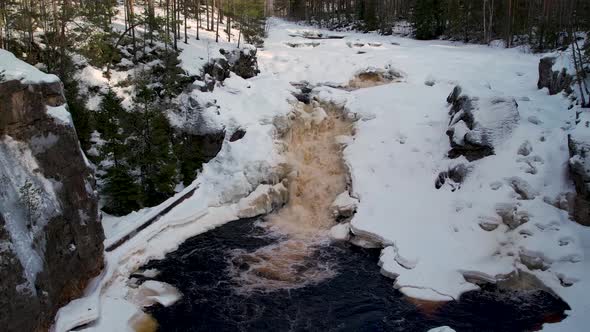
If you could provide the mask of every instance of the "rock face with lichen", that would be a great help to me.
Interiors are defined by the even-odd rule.
[[[80,295],[88,280],[99,273],[103,265],[103,243],[104,236],[101,224],[93,173],[82,152],[68,111],[61,82],[54,75],[47,75],[16,59],[8,52],[2,51],[0,69],[4,69],[4,76],[0,84],[0,323],[3,331],[30,331],[47,329],[57,309],[71,299]]]

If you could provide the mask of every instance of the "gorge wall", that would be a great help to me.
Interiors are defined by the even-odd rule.
[[[45,74],[17,59],[9,52],[0,49],[0,286],[0,325],[3,331],[28,331],[45,330],[50,324],[57,309],[71,299],[80,295],[89,279],[99,273],[103,265],[103,234],[93,172],[82,151],[67,107],[62,84],[57,77]]]

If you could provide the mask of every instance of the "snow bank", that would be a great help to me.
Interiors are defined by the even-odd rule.
[[[54,75],[47,74],[28,64],[16,58],[12,53],[2,49],[0,49],[0,77],[4,77],[0,81],[19,80],[23,84],[46,83],[51,83],[58,82],[59,78]]]
[[[58,123],[63,124],[61,125],[73,126],[73,121],[71,115],[67,109],[65,104],[63,105],[55,107],[47,106],[46,105],[47,113],[47,114],[54,118],[57,122]]]

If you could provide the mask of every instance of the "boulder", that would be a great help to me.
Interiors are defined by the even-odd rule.
[[[446,133],[450,141],[451,149],[448,154],[451,159],[463,156],[470,161],[476,160],[494,154],[494,146],[501,140],[508,138],[519,121],[518,104],[514,98],[501,97],[497,96],[473,97],[466,95],[460,86],[456,86],[447,98],[450,108],[449,112],[450,118],[449,125]]]
[[[528,156],[533,150],[532,144],[527,140],[525,140],[520,146],[517,152],[518,155],[524,156]]]
[[[522,208],[522,204],[516,203],[498,203],[495,207],[496,212],[501,219],[502,223],[509,227],[512,231],[530,220],[530,216],[526,210]]]
[[[576,127],[568,137],[568,144],[570,156],[569,163],[569,174],[574,183],[576,191],[576,196],[574,200],[574,211],[573,215],[575,220],[580,224],[590,226],[590,116],[587,112],[580,114],[580,120]]]
[[[455,332],[455,330],[447,326],[443,326],[439,327],[433,328],[427,331],[428,332]]]
[[[200,86],[201,91],[213,91],[216,82],[221,82],[230,77],[230,73],[232,72],[245,79],[251,78],[260,73],[257,61],[257,52],[255,48],[242,48],[229,51],[220,48],[220,53],[225,57],[221,58],[217,58],[213,59],[203,66],[200,80],[203,82]]]
[[[331,238],[334,240],[339,241],[348,241],[350,238],[350,224],[348,223],[339,223],[331,227],[331,228],[329,233]]]
[[[448,184],[452,191],[459,190],[461,185],[470,171],[470,167],[464,164],[459,164],[454,166],[449,167],[447,171],[440,172],[435,182],[435,188],[440,189],[443,185]]]
[[[283,181],[275,185],[261,184],[248,196],[240,200],[237,205],[237,216],[240,218],[250,218],[267,214],[284,205],[288,200],[289,196],[287,180],[283,180]]]
[[[567,69],[563,68],[559,71],[555,71],[553,67],[556,61],[556,57],[552,56],[540,58],[538,70],[539,72],[539,77],[537,85],[538,89],[548,88],[550,95],[554,95],[563,91],[569,94],[573,92],[571,86],[573,81],[573,77],[567,73]]]
[[[337,196],[331,206],[331,210],[333,215],[337,221],[340,221],[350,219],[356,212],[357,207],[359,202],[357,199],[353,198],[349,195],[348,191],[345,191]]]
[[[103,245],[104,235],[101,224],[94,174],[82,151],[66,105],[61,82],[54,76],[45,74],[13,57],[5,70],[9,71],[19,66],[19,75],[26,72],[25,77],[9,79],[0,83],[0,323],[4,331],[34,331],[47,329],[59,307],[81,295],[89,279],[97,275],[103,267]]]

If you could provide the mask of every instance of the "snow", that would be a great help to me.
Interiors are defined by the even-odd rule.
[[[439,327],[428,330],[428,332],[455,332],[455,330],[447,326],[442,326],[440,327]]]
[[[334,240],[348,240],[350,237],[350,224],[348,223],[340,223],[335,225],[331,228],[329,233],[331,238]]]
[[[73,121],[71,115],[67,109],[65,104],[60,106],[54,107],[50,106],[46,106],[47,112],[47,114],[54,118],[57,122],[57,123],[68,126],[73,126]]]
[[[169,306],[181,298],[182,296],[179,291],[172,286],[165,283],[152,280],[147,280],[138,287],[133,296],[133,301],[134,303],[143,307],[147,307],[157,303],[163,306]]]
[[[303,43],[300,26],[271,18],[268,40],[258,54],[261,75],[246,81],[233,75],[210,93],[192,92],[185,97],[205,106],[196,116],[207,124],[198,130],[244,129],[248,134],[234,143],[226,139],[218,156],[206,164],[196,180],[176,196],[195,190],[194,194],[120,247],[106,254],[107,267],[98,287],[89,296],[100,292],[100,317],[87,331],[129,331],[128,320],[140,310],[129,298],[128,276],[148,260],[162,257],[186,239],[235,219],[258,198],[269,193],[271,183],[276,186],[284,175],[281,167],[283,146],[278,142],[278,135],[288,122],[287,116],[294,102],[292,82],[307,81],[313,85],[328,83],[332,86],[345,86],[357,72],[371,68],[404,72],[404,81],[354,91],[318,86],[312,92],[317,98],[344,106],[349,117],[356,120],[354,138],[339,137],[338,143],[345,145],[344,156],[351,173],[352,189],[351,196],[358,199],[357,211],[350,224],[339,225],[331,231],[333,238],[346,238],[349,227],[355,243],[379,242],[384,247],[379,261],[383,274],[396,278],[391,284],[407,296],[426,300],[445,301],[459,298],[464,292],[477,289],[465,276],[494,282],[513,272],[524,271],[533,274],[573,307],[564,322],[544,326],[545,330],[580,331],[590,322],[590,299],[585,295],[590,287],[590,230],[573,222],[567,213],[548,203],[563,194],[573,192],[573,185],[567,177],[568,158],[567,138],[576,110],[567,111],[569,101],[562,96],[551,96],[536,87],[539,55],[504,49],[442,41],[419,41],[397,37],[346,32],[343,39],[320,40],[318,47],[289,48],[285,42]],[[446,133],[450,118],[446,97],[458,83],[471,98],[478,98],[481,108],[494,110],[495,100],[519,101],[517,112],[509,109],[510,120],[508,131],[501,117],[486,112],[481,119],[491,129],[495,154],[473,162],[461,157],[452,161],[445,156],[451,147]],[[121,219],[105,218],[108,245],[172,203],[172,199],[160,206],[140,211]],[[196,41],[192,34],[181,56],[184,68],[195,73],[218,48],[203,31],[202,41]],[[470,171],[458,188],[434,188],[438,174],[459,164],[467,164]],[[191,125],[188,114],[169,114],[175,126]],[[347,42],[382,45],[363,48],[365,55],[347,46]],[[518,155],[519,148],[527,141],[531,144],[529,156]],[[500,216],[501,207],[513,207],[513,214]],[[66,313],[71,303],[57,319],[76,320]],[[480,224],[497,224],[494,230],[484,230]],[[468,128],[456,127],[455,134],[467,133]],[[425,81],[437,82],[432,86],[424,85]]]
[[[59,78],[54,75],[47,74],[32,66],[18,59],[11,53],[0,48],[0,77],[4,75],[4,81],[17,80],[24,84],[47,83],[59,82]]]

